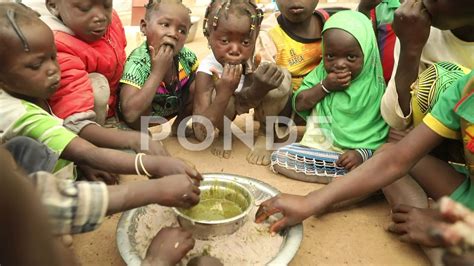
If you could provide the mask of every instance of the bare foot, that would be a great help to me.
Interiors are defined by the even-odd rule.
[[[444,226],[441,214],[438,210],[417,208],[402,204],[397,206],[392,209],[392,223],[388,229],[391,232],[399,235],[401,241],[406,242],[419,244],[428,247],[438,247],[442,245],[442,241],[433,236],[430,232],[434,229],[439,228]]]
[[[271,155],[272,151],[266,149],[266,138],[264,135],[260,134],[257,137],[255,145],[252,150],[248,153],[247,157],[247,161],[251,164],[263,165],[265,166],[270,164],[271,160]]]
[[[215,139],[211,147],[211,153],[216,156],[218,157],[227,159],[230,158],[231,152],[233,151],[229,150],[225,150],[224,147],[224,142],[222,137],[220,136],[216,139]]]

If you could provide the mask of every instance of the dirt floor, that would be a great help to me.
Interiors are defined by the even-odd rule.
[[[402,243],[393,235],[384,230],[390,220],[390,211],[383,197],[377,196],[349,208],[330,213],[319,218],[311,217],[304,222],[304,237],[298,252],[290,265],[341,265],[345,264],[374,265],[429,265],[423,253],[417,246]],[[233,151],[231,159],[221,159],[212,155],[209,149],[197,152],[188,151],[181,147],[176,138],[169,138],[164,141],[165,145],[174,156],[193,162],[202,173],[219,172],[229,173],[252,177],[268,183],[283,192],[303,195],[322,186],[317,184],[306,183],[289,179],[274,173],[267,167],[248,164],[245,158],[249,149],[240,142],[234,142]],[[81,263],[85,265],[124,265],[116,247],[115,233],[120,214],[107,218],[103,225],[96,231],[74,237],[74,250]],[[123,176],[120,182],[130,182],[142,178],[137,176]]]
[[[342,265],[346,264],[373,265],[429,265],[428,261],[421,250],[416,246],[403,243],[384,229],[390,220],[390,211],[384,199],[380,197],[363,201],[354,207],[331,213],[319,218],[309,218],[304,223],[304,237],[298,252],[290,265]],[[292,180],[274,173],[267,167],[251,165],[247,163],[246,158],[248,148],[238,141],[234,146],[234,151],[230,159],[219,159],[212,155],[209,150],[194,152],[187,151],[181,147],[176,138],[169,138],[164,143],[173,155],[193,162],[202,173],[211,172],[223,172],[252,177],[268,183],[283,192],[303,195],[322,186],[320,185]],[[98,230],[90,233],[75,236],[73,248],[82,265],[124,265],[116,245],[115,233],[120,214],[109,217]],[[202,35],[200,24],[197,35],[194,41],[185,45],[196,53],[201,59],[209,52],[206,39]],[[129,17],[130,12],[127,6],[118,11],[122,18]],[[123,176],[121,182],[129,182],[141,178],[136,176]],[[204,7],[193,8],[193,14],[199,14],[204,13]],[[114,4],[122,2],[128,5],[130,1],[126,0],[115,0]]]

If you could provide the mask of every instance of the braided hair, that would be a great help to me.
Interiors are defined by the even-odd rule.
[[[20,40],[22,45],[25,52],[29,52],[30,48],[28,42],[21,29],[20,26],[28,25],[32,25],[38,23],[39,19],[39,14],[28,7],[22,4],[21,5],[21,1],[15,1],[18,3],[0,3],[0,36],[2,51],[6,49],[8,39],[12,38],[11,34],[12,30]]]
[[[182,5],[185,9],[187,9],[190,14],[191,12],[191,10],[182,3],[182,0],[149,0],[145,7],[146,12],[145,13],[145,20],[149,20],[150,17],[152,13],[159,10],[159,5],[162,3],[167,3],[178,4]]]
[[[223,15],[226,19],[230,13],[245,15],[249,17],[251,22],[249,35],[251,35],[255,32],[258,32],[261,23],[263,19],[263,14],[262,10],[258,8],[251,0],[211,0],[211,2],[206,9],[206,10],[203,22],[203,30],[204,36],[209,37],[211,30],[217,30],[219,20]]]

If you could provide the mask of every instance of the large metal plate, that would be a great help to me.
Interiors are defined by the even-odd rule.
[[[141,258],[132,246],[131,238],[137,227],[132,222],[137,214],[143,212],[145,207],[141,207],[123,213],[118,224],[116,236],[118,249],[124,261],[129,265],[141,265]],[[252,178],[230,174],[220,173],[208,173],[203,175],[204,178],[218,178],[232,180],[247,187],[253,194],[256,203],[258,204],[280,193],[277,189],[261,181]],[[285,265],[289,263],[295,255],[299,247],[303,237],[303,227],[301,223],[297,225],[293,226],[282,232],[283,241],[278,254],[266,265]]]

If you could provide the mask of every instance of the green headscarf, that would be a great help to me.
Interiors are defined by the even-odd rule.
[[[324,27],[323,32],[330,29],[341,29],[351,34],[358,42],[364,55],[364,63],[361,73],[351,82],[350,87],[343,91],[331,92],[317,104],[313,110],[313,115],[328,118],[330,123],[320,123],[316,126],[308,125],[302,143],[311,147],[311,135],[318,136],[322,133],[333,141],[333,146],[340,149],[353,149],[357,148],[376,149],[385,142],[388,131],[388,127],[380,113],[380,102],[385,90],[385,86],[380,58],[377,43],[371,22],[364,14],[354,11],[340,11],[329,18]],[[293,96],[293,107],[296,111],[295,102],[297,95],[303,91],[311,88],[321,81],[325,79],[328,74],[324,67],[324,57],[322,62],[311,72],[305,78],[301,86]],[[312,110],[297,113],[305,119]]]

